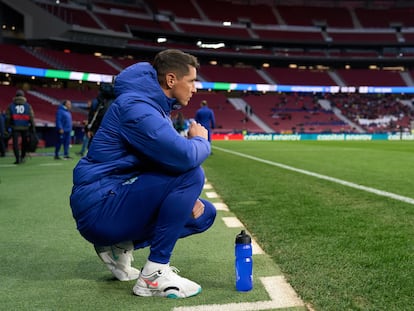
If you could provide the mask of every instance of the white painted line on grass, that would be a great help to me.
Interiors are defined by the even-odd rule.
[[[218,198],[218,194],[216,192],[212,191],[204,193],[206,194],[207,198]]]
[[[298,297],[293,289],[286,281],[283,276],[273,276],[269,277],[263,277],[259,279],[263,284],[271,300],[267,301],[221,304],[216,304],[193,306],[176,307],[172,310],[175,311],[243,311],[266,310],[304,306],[303,301]]]
[[[215,206],[216,210],[225,211],[229,211],[229,210],[228,206],[224,203],[220,202],[214,202],[216,203],[211,203]]]
[[[304,305],[303,301],[299,298],[294,290],[284,277],[285,276],[272,276],[268,277],[262,277],[261,280],[269,295],[272,301],[278,304],[277,308],[284,308],[296,306],[302,306]]]
[[[412,198],[396,194],[365,186],[332,177],[308,171],[279,163],[259,158],[245,154],[237,152],[214,146],[214,148],[222,151],[259,162],[267,164],[303,174],[329,181],[346,186],[360,190],[372,193],[407,203],[414,205],[414,199]]]
[[[15,164],[4,164],[0,165],[0,167],[16,167],[19,165]]]
[[[212,185],[210,184],[206,184],[208,183],[204,184],[203,189],[206,190],[212,189]]]
[[[39,166],[60,166],[63,164],[61,163],[46,163],[42,164],[39,164]]]
[[[244,227],[244,226],[237,217],[222,217],[223,220],[226,226],[230,228],[240,228]]]
[[[60,166],[63,164],[61,163],[46,163],[42,164],[37,164],[40,166]],[[24,164],[1,164],[0,167],[15,167],[23,165],[24,167]]]
[[[252,238],[252,249],[253,255],[265,254],[263,250],[256,241],[256,240]]]

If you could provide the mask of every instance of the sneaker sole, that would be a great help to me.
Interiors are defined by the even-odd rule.
[[[201,293],[202,289],[201,286],[196,293],[189,295],[185,297],[181,297],[176,295],[177,294],[171,293],[165,296],[166,298],[175,299],[186,298],[193,297]]]
[[[101,260],[107,267],[114,276],[120,281],[129,281],[138,279],[140,275],[140,271],[137,269],[133,267],[131,267],[129,273],[124,272],[126,271],[119,270],[116,266],[116,264],[111,258],[104,250],[106,249],[104,248],[95,247],[95,250]],[[100,253],[98,252],[103,251],[105,252]]]
[[[176,299],[187,298],[195,296],[201,293],[202,292],[202,288],[201,287],[195,292],[186,296],[182,296],[178,294],[176,289],[168,289],[168,288],[163,291],[161,291],[157,289],[151,289],[145,288],[138,286],[134,286],[133,291],[134,294],[138,296],[145,297],[164,297],[172,299]]]
[[[127,274],[123,271],[122,271],[115,268],[114,269],[110,269],[113,275],[120,281],[129,281],[136,280],[138,279],[140,274],[139,270],[132,268],[134,270],[132,271],[126,275]]]

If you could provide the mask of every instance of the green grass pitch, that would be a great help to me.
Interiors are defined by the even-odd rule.
[[[213,141],[214,153],[203,165],[208,180],[230,209],[230,213],[219,211],[217,221],[208,232],[179,241],[171,263],[178,267],[182,274],[200,283],[204,289],[200,296],[179,300],[137,297],[132,294],[133,282],[119,282],[114,280],[95,254],[92,246],[81,238],[76,229],[69,207],[69,198],[72,182],[72,169],[77,161],[55,161],[52,156],[32,156],[24,165],[15,166],[13,157],[0,158],[0,240],[2,247],[0,274],[0,310],[171,310],[175,307],[262,301],[269,299],[258,278],[262,276],[283,274],[303,300],[317,310],[414,310],[411,297],[414,290],[414,208],[411,204],[268,164],[277,163],[414,199],[414,143],[377,141],[367,142],[251,142]],[[254,257],[255,287],[250,293],[238,293],[234,288],[234,238],[240,229],[226,227],[220,218],[229,215],[237,216],[264,250],[267,256]],[[139,269],[146,260],[147,250],[136,251],[134,265]],[[270,162],[266,163],[227,152],[229,150]],[[304,308],[291,308],[288,310],[304,310]],[[74,146],[72,154],[80,147]]]

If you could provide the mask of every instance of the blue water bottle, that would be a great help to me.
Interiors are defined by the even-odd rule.
[[[235,263],[236,285],[236,289],[243,292],[250,291],[253,287],[253,268],[252,251],[251,238],[243,229],[241,233],[236,236],[235,243]]]

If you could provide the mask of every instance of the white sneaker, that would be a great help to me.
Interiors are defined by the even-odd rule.
[[[125,242],[110,246],[103,247],[95,246],[95,250],[100,258],[106,265],[112,273],[118,280],[123,281],[127,281],[134,280],[138,278],[140,274],[139,270],[131,266],[131,262],[134,260],[132,254],[134,247],[132,242]]]
[[[176,268],[168,265],[165,269],[157,271],[147,276],[141,274],[137,281],[136,285],[133,288],[134,294],[140,296],[157,296],[171,298],[185,298],[194,296],[200,293],[202,289],[201,286],[194,282],[182,277],[181,277],[176,273],[180,271]]]

